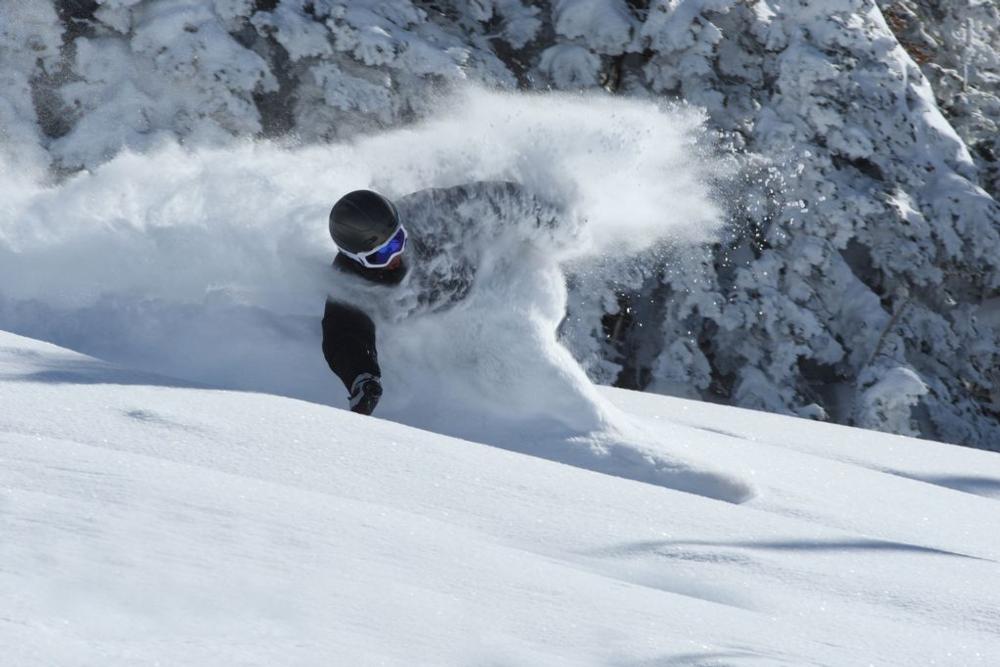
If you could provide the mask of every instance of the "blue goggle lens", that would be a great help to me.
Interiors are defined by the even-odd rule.
[[[375,265],[383,265],[389,263],[393,256],[401,252],[405,246],[406,238],[406,233],[403,227],[400,227],[393,237],[382,246],[368,254],[364,255],[365,262]]]

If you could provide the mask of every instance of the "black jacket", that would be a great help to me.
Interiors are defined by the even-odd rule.
[[[322,323],[323,331],[323,353],[329,367],[341,380],[350,392],[356,378],[364,374],[381,377],[381,370],[378,363],[375,323],[361,308],[342,301],[327,299]],[[390,286],[399,284],[406,275],[407,268],[405,263],[392,270],[367,268],[339,252],[333,263],[334,269],[345,274],[356,276],[370,282]]]
[[[557,209],[528,194],[518,185],[506,182],[479,182],[448,188],[425,189],[400,198],[395,203],[408,236],[403,265],[395,270],[368,269],[340,253],[332,263],[338,274],[327,302],[323,320],[323,351],[328,364],[349,390],[358,374],[365,373],[380,376],[376,346],[376,322],[386,324],[424,313],[445,309],[464,298],[474,285],[477,267],[486,251],[496,244],[510,243],[515,253],[517,240],[527,233],[536,238],[540,230],[554,229],[559,218]]]

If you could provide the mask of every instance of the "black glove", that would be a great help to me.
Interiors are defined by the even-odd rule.
[[[357,377],[352,385],[349,403],[351,411],[361,414],[370,415],[377,405],[382,394],[382,388],[379,377],[366,373]]]

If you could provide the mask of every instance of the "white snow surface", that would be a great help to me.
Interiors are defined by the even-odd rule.
[[[1000,649],[997,599],[1000,547],[1000,458],[989,452],[653,395],[601,388],[600,395],[656,436],[662,451],[698,457],[737,470],[758,492],[741,505],[629,479],[595,472],[301,400],[259,393],[218,390],[126,368],[13,334],[0,333],[0,646],[9,665],[240,664],[710,665],[991,664]]]

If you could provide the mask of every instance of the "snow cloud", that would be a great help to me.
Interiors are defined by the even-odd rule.
[[[474,88],[437,100],[432,120],[339,144],[291,148],[253,141],[223,148],[185,148],[169,142],[145,153],[128,153],[52,187],[0,181],[0,199],[7,207],[0,221],[0,328],[52,342],[132,367],[219,387],[279,394],[339,405],[345,392],[320,355],[320,315],[336,278],[329,266],[335,251],[326,231],[331,203],[350,190],[370,187],[391,196],[482,180],[516,181],[566,213],[557,230],[536,228],[516,246],[486,244],[473,289],[458,307],[396,321],[378,330],[386,393],[379,416],[602,471],[679,488],[711,488],[710,496],[740,501],[752,494],[742,482],[699,471],[683,462],[651,458],[620,413],[603,399],[555,334],[566,313],[567,293],[561,262],[641,250],[662,241],[699,240],[712,233],[720,219],[707,183],[713,166],[699,157],[697,114],[602,96],[503,94]],[[485,211],[484,233],[514,213]]]
[[[442,187],[478,180],[502,179],[519,182],[562,206],[577,220],[576,237],[565,244],[567,255],[592,255],[640,250],[665,239],[703,240],[712,234],[721,220],[707,183],[714,167],[700,158],[696,140],[700,119],[694,111],[664,110],[651,103],[596,96],[496,93],[470,88],[461,94],[440,99],[433,120],[339,144],[290,149],[268,143],[244,143],[232,147],[188,150],[169,143],[143,154],[125,153],[106,164],[53,187],[30,186],[19,179],[3,179],[0,188],[6,214],[0,219],[0,296],[9,301],[36,299],[57,306],[84,306],[123,293],[188,302],[199,302],[208,292],[221,289],[255,294],[256,304],[295,304],[297,295],[316,292],[311,271],[327,262],[333,250],[324,226],[329,207],[343,192],[370,187],[395,197],[426,187]]]

